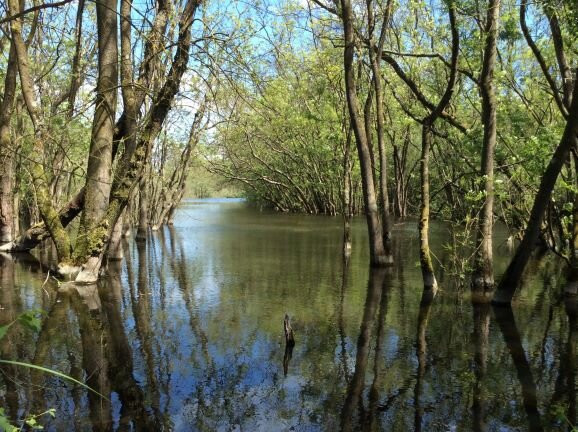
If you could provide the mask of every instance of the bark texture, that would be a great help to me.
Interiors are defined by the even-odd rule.
[[[11,43],[10,50],[6,72],[2,102],[0,106],[0,243],[5,243],[13,240],[14,230],[14,197],[13,193],[14,187],[14,159],[15,149],[12,143],[10,125],[14,104],[17,77],[18,71],[15,46]]]
[[[480,91],[482,99],[482,121],[484,128],[482,151],[481,173],[483,180],[483,189],[485,197],[480,213],[477,237],[477,254],[472,282],[475,290],[492,290],[494,285],[492,239],[494,192],[494,154],[496,143],[497,130],[496,117],[496,109],[497,105],[495,93],[494,74],[497,52],[497,42],[499,19],[500,0],[489,0],[486,21],[486,38],[484,50],[482,70],[480,78]]]
[[[373,177],[372,160],[368,139],[363,121],[360,114],[360,106],[357,93],[355,72],[353,66],[355,50],[355,38],[353,24],[353,14],[350,0],[341,0],[342,14],[342,19],[344,30],[345,45],[344,52],[344,63],[346,92],[349,112],[356,140],[361,172],[363,193],[369,238],[370,254],[370,261],[372,265],[381,266],[388,263],[383,242],[382,230],[377,203],[376,191]]]
[[[101,251],[104,246],[109,228],[108,221],[102,220],[108,206],[111,187],[112,151],[114,133],[118,79],[117,4],[117,0],[102,0],[96,4],[98,39],[98,78],[96,92],[96,105],[93,123],[87,170],[86,193],[84,209],[81,217],[79,233],[74,253],[74,260],[78,265],[82,265],[82,270],[76,278],[77,282],[93,283],[97,280],[100,267]]]

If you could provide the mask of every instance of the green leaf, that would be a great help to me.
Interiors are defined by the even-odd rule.
[[[110,402],[110,399],[93,389],[89,386],[67,375],[57,371],[40,366],[32,364],[15,361],[7,360],[0,359],[0,363],[9,364],[19,366],[27,367],[33,369],[39,370],[56,376],[69,381],[73,382],[90,391],[94,393],[104,399]]]
[[[18,432],[18,429],[10,423],[4,412],[4,408],[0,408],[0,430],[8,432]]]
[[[18,318],[19,323],[31,330],[38,332],[41,328],[41,321],[38,316],[39,312],[35,310],[30,310],[32,311],[27,311],[21,314]]]
[[[13,323],[11,323],[6,325],[0,326],[0,339],[2,339],[6,334],[8,330]]]

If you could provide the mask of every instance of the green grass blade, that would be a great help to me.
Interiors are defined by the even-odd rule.
[[[42,371],[59,377],[66,380],[73,382],[94,393],[104,399],[110,402],[110,399],[103,395],[98,392],[87,385],[67,375],[60,372],[43,367],[32,364],[14,361],[0,359],[0,363],[9,364],[13,365],[26,367]]]

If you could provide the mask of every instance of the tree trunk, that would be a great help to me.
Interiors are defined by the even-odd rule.
[[[19,235],[11,242],[4,245],[0,246],[0,252],[24,252],[29,251],[34,248],[44,240],[50,237],[50,233],[44,222],[40,222]],[[61,225],[65,228],[81,212],[84,206],[85,188],[83,188],[58,212]]]
[[[136,236],[136,241],[145,241],[147,237],[149,222],[148,216],[149,206],[148,194],[149,190],[148,184],[148,180],[145,176],[141,182],[139,192],[139,203],[138,224]]]
[[[351,127],[347,129],[346,139],[344,145],[343,172],[343,188],[342,190],[343,196],[343,255],[345,260],[348,260],[351,254],[352,247],[351,232],[352,210],[351,193],[352,195],[351,174],[352,167],[351,158],[351,145],[352,131]]]
[[[429,245],[429,218],[430,210],[429,157],[432,138],[431,124],[426,120],[422,127],[422,149],[420,162],[421,184],[421,200],[419,226],[420,250],[420,261],[424,285],[424,289],[431,290],[432,296],[436,295],[438,287],[434,272]]]
[[[112,231],[111,236],[110,242],[107,253],[107,259],[116,261],[124,259],[124,253],[122,245],[123,231],[124,225],[124,221],[126,208],[118,219]]]
[[[448,10],[452,36],[452,48],[450,74],[446,88],[439,102],[430,115],[423,120],[422,131],[422,150],[420,162],[421,180],[421,199],[419,229],[420,245],[420,261],[424,286],[424,298],[429,297],[434,298],[437,293],[438,287],[433,268],[429,246],[430,185],[429,182],[429,156],[431,147],[433,140],[433,124],[445,110],[451,100],[453,94],[457,73],[457,66],[459,51],[459,35],[456,23],[455,12],[455,5],[452,3]]]
[[[42,159],[45,153],[45,142],[47,138],[47,132],[38,108],[32,79],[30,75],[27,48],[22,37],[22,26],[20,17],[10,21],[12,37],[15,48],[20,78],[22,94],[31,120],[34,128],[34,140],[33,149],[29,159],[29,171],[35,191],[36,198],[41,216],[51,236],[56,248],[59,262],[65,264],[70,261],[71,251],[70,240],[60,221],[59,215],[53,206]],[[9,0],[9,9],[12,16],[21,9],[18,0]]]
[[[386,265],[387,263],[376,197],[375,187],[373,177],[373,169],[368,141],[364,125],[360,115],[360,107],[357,94],[355,74],[353,68],[353,62],[355,47],[352,12],[350,0],[341,0],[345,42],[344,57],[345,83],[349,111],[356,140],[361,171],[363,195],[368,228],[371,264],[378,266]]]
[[[90,278],[97,277],[104,253],[108,245],[112,229],[126,206],[136,186],[142,178],[145,163],[151,151],[152,144],[158,135],[179,89],[182,77],[187,68],[191,38],[191,28],[194,16],[201,2],[200,0],[188,0],[184,7],[179,24],[179,34],[177,46],[168,75],[161,89],[153,99],[150,111],[133,153],[129,159],[123,156],[115,172],[110,194],[110,201],[105,213],[98,224],[102,229],[102,241],[93,243],[95,247],[91,250],[91,255],[94,259],[95,266],[91,270]]]
[[[14,104],[17,76],[18,71],[17,66],[15,44],[11,43],[4,85],[4,90],[2,102],[0,106],[0,243],[12,242],[15,228],[14,222],[15,210],[14,203],[14,159],[15,149],[12,143],[10,129],[10,125]]]
[[[574,145],[578,131],[578,86],[574,87],[572,103],[564,132],[560,142],[552,156],[541,180],[539,189],[535,197],[528,224],[522,240],[517,249],[497,288],[492,301],[498,304],[510,304],[527,263],[539,237],[544,214],[560,171],[569,154],[570,150]]]
[[[474,290],[479,291],[492,290],[494,285],[492,241],[494,191],[494,151],[496,143],[497,128],[496,121],[496,102],[494,78],[494,72],[497,53],[497,42],[499,19],[500,0],[489,0],[486,22],[486,38],[482,70],[480,78],[480,91],[482,99],[482,121],[484,128],[482,151],[481,174],[483,178],[485,199],[480,214],[478,226],[476,260],[472,282]]]
[[[76,278],[76,282],[93,283],[98,279],[98,272],[100,268],[101,251],[106,241],[108,230],[113,228],[102,221],[108,206],[111,188],[112,148],[114,134],[118,77],[117,10],[117,0],[104,0],[96,4],[98,39],[98,73],[96,105],[93,123],[89,157],[87,169],[86,194],[84,209],[81,218],[78,238],[75,249],[74,260],[76,264],[82,265],[82,269]]]
[[[384,112],[380,65],[381,58],[376,54],[382,52],[385,40],[386,30],[388,26],[392,1],[388,0],[377,47],[375,45],[373,41],[373,35],[370,33],[369,50],[369,54],[372,73],[372,83],[375,95],[376,109],[376,125],[379,160],[379,192],[381,208],[381,215],[383,242],[385,251],[385,256],[388,264],[393,264],[392,242],[391,235],[391,218],[388,192],[387,171],[387,160],[384,135]],[[374,19],[372,1],[367,1],[368,15],[368,23],[371,30],[374,26]]]

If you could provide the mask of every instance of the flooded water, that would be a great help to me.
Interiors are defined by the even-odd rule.
[[[433,251],[446,270],[439,274],[441,291],[430,306],[420,306],[422,290],[416,224],[408,222],[394,226],[396,265],[391,269],[369,271],[364,220],[355,221],[352,258],[346,267],[341,260],[341,220],[337,218],[261,213],[236,200],[185,201],[172,227],[153,233],[145,245],[127,241],[123,264],[109,265],[109,274],[96,289],[70,289],[45,276],[47,271],[31,256],[0,256],[0,325],[9,323],[23,311],[37,308],[45,311],[39,333],[14,325],[0,342],[0,358],[28,362],[58,370],[90,385],[109,400],[54,376],[21,366],[1,366],[0,404],[14,423],[27,415],[56,409],[55,417],[43,416],[37,420],[49,431],[134,430],[147,431],[319,431],[324,430],[449,431],[570,430],[576,422],[577,362],[576,300],[566,300],[562,293],[563,275],[552,258],[534,262],[512,310],[472,305],[469,292],[451,270],[460,267],[460,261],[451,260],[447,244],[453,242],[446,226],[435,226],[432,235]],[[291,318],[297,344],[292,351],[285,348],[282,323],[286,312]],[[501,240],[497,240],[496,267],[499,275],[509,259]]]

